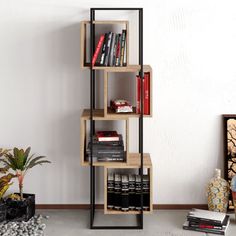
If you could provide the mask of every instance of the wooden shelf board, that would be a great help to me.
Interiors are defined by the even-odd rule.
[[[141,68],[140,65],[129,65],[127,66],[121,66],[123,67],[119,66],[116,67],[112,66],[94,66],[93,69],[96,70],[105,70],[107,72],[138,72],[140,69]],[[148,72],[151,71],[151,66],[149,65],[143,65],[143,68],[144,72]],[[87,62],[84,66],[84,68],[88,68],[88,69],[90,68],[90,64],[88,63]]]
[[[102,166],[110,168],[122,168],[126,169],[133,168],[139,168],[141,165],[140,153],[129,153],[128,156],[127,162],[93,162],[93,166]],[[152,163],[151,161],[150,154],[148,153],[144,153],[143,165],[145,168],[149,168],[152,167]],[[83,166],[90,166],[89,162],[85,161],[84,160]]]
[[[106,214],[111,214],[115,215],[113,214],[120,215],[135,215],[140,214],[140,211],[134,211],[136,210],[129,211],[113,210],[107,209],[107,210],[103,212]],[[148,214],[152,213],[152,211],[143,211],[144,214]]]
[[[96,20],[92,22],[95,24],[106,24],[104,25],[109,24],[128,24],[128,21],[118,20],[106,20],[100,21],[102,20],[98,21],[100,20]],[[90,24],[90,21],[82,21],[83,24]]]
[[[106,117],[118,117],[122,118],[129,117],[127,118],[132,117],[138,117],[136,118],[140,117],[140,114],[137,114],[136,111],[136,107],[133,107],[133,112],[125,113],[116,113],[114,110],[109,107],[108,106],[107,111]],[[151,115],[142,115],[145,117],[151,117]]]

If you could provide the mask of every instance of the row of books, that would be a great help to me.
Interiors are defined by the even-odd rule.
[[[225,235],[230,221],[229,216],[224,213],[216,212],[205,210],[196,209],[192,209],[187,215],[187,219],[183,225],[183,229],[188,230],[203,232],[208,233],[221,235]]]
[[[98,161],[103,162],[108,162],[117,161],[121,162],[125,161],[125,156],[124,145],[122,135],[117,133],[117,131],[97,131],[95,136],[93,138],[93,160],[94,162]],[[89,140],[86,152],[86,160],[88,161],[90,160],[91,150],[91,143]]]
[[[126,66],[127,64],[127,48],[126,31],[124,28],[121,33],[116,34],[118,33],[109,32],[101,35],[100,37],[92,59],[92,65],[99,66]]]
[[[123,175],[119,174],[109,173],[107,180],[107,210],[116,210],[127,211],[134,210],[141,211],[141,175],[133,175],[131,174],[127,175]],[[143,210],[150,211],[150,183],[148,175],[143,175]]]
[[[143,86],[143,114],[148,115],[150,114],[150,74],[151,73],[148,72],[144,73]],[[137,95],[136,108],[136,113],[140,114],[141,112],[141,107],[140,103],[141,99],[141,80],[140,76],[136,76]]]

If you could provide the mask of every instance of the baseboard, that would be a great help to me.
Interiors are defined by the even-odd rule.
[[[194,208],[203,209],[207,209],[207,204],[154,204],[153,207],[153,209],[158,210],[186,210]],[[91,205],[87,204],[37,204],[36,207],[36,209],[69,209],[73,210],[74,209],[89,209]],[[96,209],[102,209],[104,208],[103,204],[96,204]]]

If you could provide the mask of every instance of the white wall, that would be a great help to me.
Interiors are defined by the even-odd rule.
[[[127,6],[144,8],[144,63],[152,65],[154,74],[154,117],[145,121],[144,150],[151,153],[154,169],[154,199],[157,204],[205,203],[205,184],[211,176],[215,167],[223,167],[223,155],[221,113],[236,113],[235,101],[236,69],[234,65],[236,52],[236,32],[235,1],[201,0],[196,1],[192,0],[114,1],[99,1],[51,0],[15,0],[7,1],[1,0],[0,5],[0,122],[0,146],[5,147],[19,146],[26,147],[30,145],[35,153],[44,154],[52,161],[52,165],[36,168],[26,177],[25,191],[37,193],[37,203],[89,203],[89,170],[80,166],[79,157],[79,141],[80,133],[79,120],[82,109],[89,106],[89,73],[80,69],[80,21],[89,19],[89,8],[99,6]],[[98,174],[101,181],[101,169]]]

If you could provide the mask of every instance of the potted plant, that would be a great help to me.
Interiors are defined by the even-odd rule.
[[[11,180],[16,176],[8,172],[9,168],[4,166],[5,167],[0,167],[0,173],[5,175],[0,177],[0,222],[6,220],[6,204],[3,198],[3,197],[5,193],[12,184],[11,181]],[[11,150],[5,149],[0,148],[0,158]]]
[[[19,188],[19,197],[16,197],[16,194],[6,200],[7,208],[7,218],[9,219],[18,218],[23,219],[27,221],[35,214],[35,194],[29,194],[23,193],[23,185],[24,179],[28,171],[35,166],[40,165],[47,163],[52,163],[46,159],[45,161],[45,156],[40,156],[34,157],[34,154],[30,155],[31,148],[29,146],[26,150],[20,149],[15,147],[12,152],[5,152],[4,155],[5,158],[0,160],[5,164],[5,168],[11,169],[15,172],[15,176],[18,178]]]

